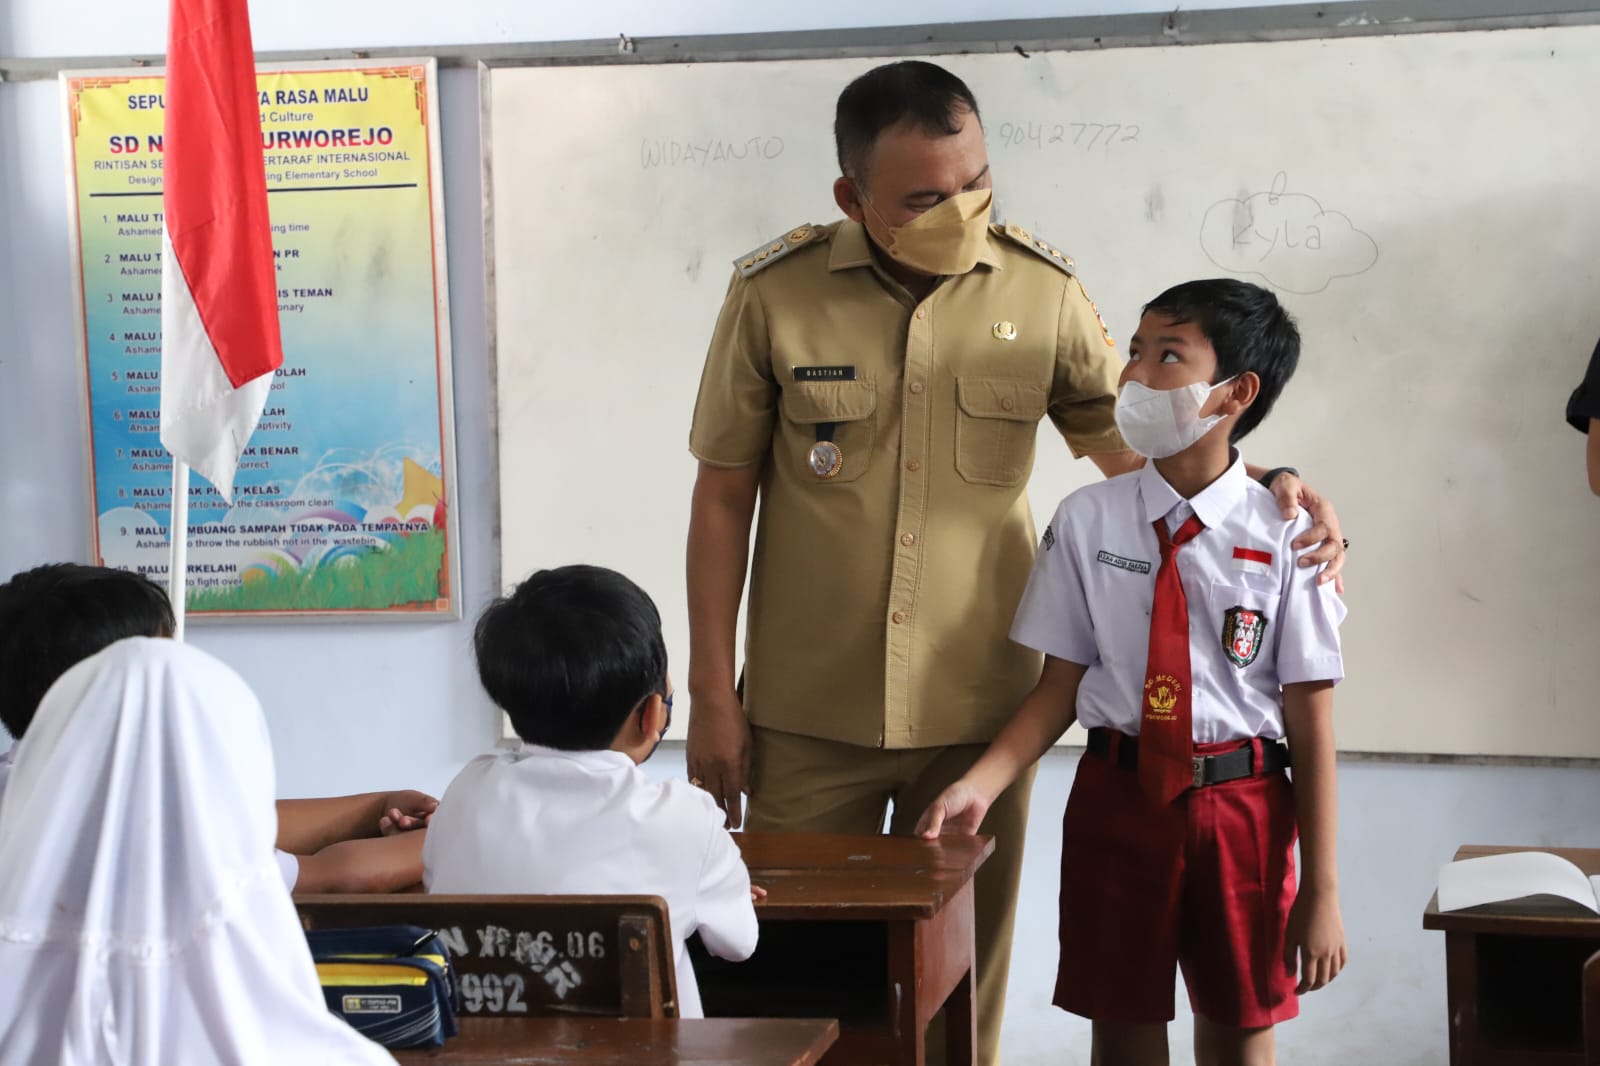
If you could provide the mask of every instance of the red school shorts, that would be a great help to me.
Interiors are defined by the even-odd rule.
[[[1053,1003],[1062,1009],[1095,1020],[1125,1024],[1161,1024],[1173,1020],[1175,971],[1181,965],[1194,1012],[1217,1024],[1253,1029],[1273,1025],[1297,1016],[1296,976],[1284,959],[1285,930],[1296,891],[1293,850],[1297,834],[1291,783],[1282,771],[1189,790],[1163,810],[1151,804],[1139,787],[1137,771],[1117,765],[1115,747],[1109,756],[1083,755],[1064,815],[1060,904],[1060,959]],[[1195,745],[1195,755],[1217,754],[1240,747],[1239,743]]]

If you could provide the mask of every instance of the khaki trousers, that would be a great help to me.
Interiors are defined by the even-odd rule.
[[[922,749],[879,749],[801,736],[758,727],[753,729],[752,768],[747,829],[754,831],[881,833],[888,805],[893,801],[892,835],[910,835],[922,813],[944,788],[958,779],[987,749],[986,743]],[[977,1041],[979,1066],[997,1066],[1028,810],[1035,770],[1032,766],[989,809],[980,831],[995,838],[996,849],[975,877]],[[930,1039],[929,1046],[942,1056],[942,1045]]]

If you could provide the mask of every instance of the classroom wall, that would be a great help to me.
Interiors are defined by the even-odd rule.
[[[381,788],[394,783],[441,790],[463,761],[499,739],[498,717],[478,692],[470,661],[469,622],[453,623],[301,625],[194,625],[191,640],[234,664],[262,697],[277,752],[280,792],[288,796]],[[0,435],[0,513],[15,516],[0,542],[0,575],[48,561],[89,558],[89,514],[70,280],[65,183],[65,147],[55,83],[0,83],[0,325]],[[276,0],[251,4],[254,44],[261,51],[344,47],[446,44],[746,32],[1114,13],[1150,8],[1148,0],[1063,3],[1046,0],[993,0],[981,9],[951,0],[792,3],[703,0],[676,4],[607,0],[579,5],[502,0],[443,5],[426,0]],[[498,591],[494,460],[488,422],[491,399],[485,343],[476,75],[472,70],[442,70],[440,100],[455,383],[464,605],[468,620]],[[0,57],[131,55],[164,51],[166,0],[79,0],[68,15],[56,0],[13,0],[0,6]],[[1249,6],[1251,0],[1201,0],[1185,7]]]
[[[1600,770],[1345,763],[1341,783],[1341,854],[1352,969],[1328,991],[1307,999],[1303,1020],[1284,1030],[1285,1061],[1309,1065],[1357,1063],[1422,1066],[1446,1060],[1442,940],[1419,929],[1435,869],[1459,842],[1599,845]],[[497,720],[473,683],[467,623],[411,625],[195,626],[192,639],[240,668],[263,700],[278,757],[279,790],[287,797],[407,784],[441,790],[460,763],[498,738]],[[8,518],[0,538],[0,575],[48,560],[87,557],[88,509],[68,263],[63,143],[54,84],[0,84],[0,513]],[[421,0],[348,0],[335,4],[282,0],[253,9],[257,47],[283,49],[395,45],[818,28],[966,18],[978,9],[945,0],[856,3],[822,0],[806,5],[709,0],[669,5],[636,0],[603,0],[575,6],[509,0],[443,6]],[[465,602],[470,617],[495,592],[495,465],[486,423],[491,400],[485,354],[475,79],[471,71],[444,71],[441,85]],[[1060,807],[1070,785],[1072,756],[1058,751],[1047,758],[1037,786],[1006,1035],[1009,1066],[1086,1063],[1084,1027],[1050,1008]],[[67,15],[56,0],[15,0],[0,8],[0,56],[107,55],[161,51],[165,0],[80,0]],[[996,19],[1115,12],[1150,6],[1137,0],[1066,4],[1035,0],[991,0],[981,14]],[[682,749],[669,745],[651,771],[682,775]],[[1184,8],[1226,6],[1216,0],[1188,0]],[[1572,353],[1576,381],[1588,352]]]

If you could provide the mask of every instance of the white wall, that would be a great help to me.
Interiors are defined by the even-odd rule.
[[[259,0],[251,5],[254,44],[259,51],[338,47],[434,45],[611,38],[620,33],[640,37],[848,28],[961,21],[1061,17],[1171,9],[1171,5],[1144,0],[992,0],[980,6],[965,0],[813,0],[805,4],[784,0],[685,0],[659,4],[646,0],[595,0],[577,5],[554,0],[464,0],[453,5],[424,0]],[[166,0],[86,0],[66,7],[52,0],[11,0],[8,29],[0,12],[0,55],[23,57],[164,52]],[[1184,10],[1274,5],[1275,0],[1185,0]]]
[[[1341,783],[1341,847],[1346,921],[1353,950],[1351,969],[1329,991],[1307,999],[1303,1020],[1285,1028],[1285,1062],[1422,1066],[1446,1061],[1442,943],[1419,927],[1435,868],[1460,842],[1599,844],[1600,771],[1359,763],[1345,766]],[[472,677],[467,624],[194,627],[194,640],[238,666],[262,698],[269,717],[283,795],[326,794],[402,783],[439,790],[464,760],[494,742],[498,728]],[[63,141],[54,84],[0,85],[0,515],[0,576],[45,561],[87,557],[88,508],[68,266]],[[789,3],[706,0],[691,5],[609,0],[573,5],[517,0],[441,5],[428,0],[281,0],[254,5],[256,44],[263,50],[448,43],[817,28],[935,21],[973,16],[977,9],[951,0]],[[491,491],[496,475],[486,424],[490,400],[484,344],[475,83],[470,71],[445,71],[441,94],[463,542],[464,598],[469,617],[491,596],[495,538]],[[1083,1028],[1046,1005],[1053,966],[1059,811],[1070,782],[1070,757],[1050,755],[1037,785],[1007,1031],[1010,1066],[1086,1063]],[[161,51],[165,2],[15,0],[0,9],[0,56],[107,55]],[[1106,0],[1094,5],[992,0],[985,18],[1034,17],[1121,11],[1143,6],[1138,0]],[[681,749],[667,748],[654,771],[682,774]],[[1224,6],[1214,0],[1189,1],[1184,8]],[[1574,352],[1574,381],[1588,353]]]
[[[492,504],[496,473],[487,423],[491,400],[485,343],[476,75],[468,69],[441,72],[441,118],[451,301],[465,614],[464,623],[192,626],[192,641],[232,662],[255,688],[266,709],[278,758],[280,792],[290,796],[373,789],[400,784],[440,791],[463,761],[499,738],[497,716],[478,691],[470,657],[470,620],[493,594],[497,517]],[[53,82],[0,83],[0,514],[14,516],[0,540],[0,576],[47,561],[88,558],[89,513],[68,254],[65,141]],[[254,43],[260,51],[345,47],[426,45],[740,32],[925,23],[975,17],[977,9],[954,0],[789,3],[713,0],[668,4],[621,0],[568,4],[545,0],[473,0],[449,5],[423,0],[258,0],[251,9]],[[55,0],[13,0],[0,6],[0,57],[121,56],[164,52],[167,0],[85,0],[65,7]],[[981,11],[992,19],[1123,12],[1151,6],[1141,0],[1059,3],[1042,0],[996,0]],[[1185,7],[1239,6],[1222,0],[1203,0]]]

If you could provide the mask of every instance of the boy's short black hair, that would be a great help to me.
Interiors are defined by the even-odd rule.
[[[1300,334],[1294,321],[1272,292],[1258,285],[1233,279],[1211,279],[1187,282],[1168,289],[1145,306],[1144,311],[1158,313],[1176,322],[1195,322],[1214,348],[1218,368],[1213,382],[1221,382],[1248,371],[1256,374],[1260,382],[1259,394],[1234,425],[1229,439],[1236,443],[1257,427],[1270,412],[1297,367],[1301,347]]]
[[[658,610],[649,596],[636,584],[615,571],[595,566],[575,565],[534,573],[511,593],[486,607],[474,630],[479,677],[487,693],[508,716],[517,734],[528,743],[567,751],[608,750],[631,713],[651,694],[666,694],[667,657]]]
[[[882,132],[903,123],[912,124],[931,137],[952,136],[961,131],[967,111],[981,123],[976,99],[966,83],[942,67],[924,61],[908,60],[879,66],[852,81],[838,97],[834,130],[841,174],[859,183],[865,180],[867,164],[877,139]]]
[[[142,575],[128,571],[71,563],[57,563],[22,571],[0,586],[0,722],[14,739],[23,737],[47,691],[70,668],[116,642],[131,637],[171,637],[176,626],[173,611],[165,591]]]

